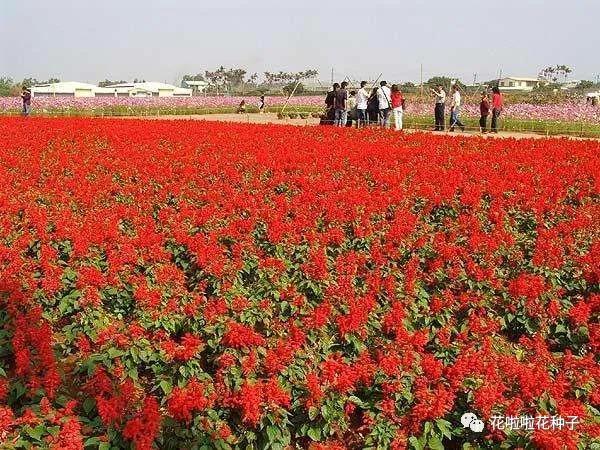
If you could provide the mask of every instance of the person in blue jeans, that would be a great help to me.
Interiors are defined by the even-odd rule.
[[[366,88],[367,82],[365,81],[361,81],[360,88],[356,94],[356,98],[357,106],[356,104],[357,118],[357,125],[360,129],[360,127],[365,127],[368,123],[368,104],[369,94]]]
[[[454,84],[451,91],[452,93],[451,109],[450,130],[452,133],[457,125],[462,131],[466,130],[464,124],[461,122],[459,117],[461,104],[461,96],[457,86]]]
[[[347,87],[348,83],[345,81],[341,83],[341,87],[335,93],[334,101],[335,115],[334,124],[337,126],[346,126],[348,109],[347,108],[348,94]]]
[[[391,111],[391,91],[386,82],[381,80],[379,90],[377,91],[379,108],[379,123],[383,128],[387,128],[389,124],[389,119]]]

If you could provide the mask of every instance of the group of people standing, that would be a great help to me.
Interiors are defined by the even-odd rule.
[[[328,92],[325,101],[326,111],[321,120],[321,124],[332,124],[336,126],[351,126],[355,123],[358,128],[374,124],[387,128],[390,124],[390,118],[393,114],[395,130],[401,130],[403,125],[403,112],[405,108],[405,99],[398,85],[388,86],[386,81],[381,81],[378,87],[374,86],[369,90],[366,81],[362,81],[358,90],[348,90],[348,82],[344,81],[340,84],[334,82],[332,91]]]
[[[491,126],[491,132],[497,133],[498,120],[503,108],[503,98],[499,88],[496,86],[492,88],[492,95],[491,102],[488,94],[485,90],[481,93],[480,110],[480,117],[479,124],[481,133],[487,133],[487,119],[491,111],[492,115]],[[445,119],[446,93],[442,85],[438,85],[436,89],[430,89],[435,97],[435,107],[434,111],[435,119],[434,131],[444,131],[445,127]],[[464,131],[465,127],[460,120],[461,96],[458,86],[454,84],[451,89],[450,116],[449,131],[454,131],[456,125]]]
[[[328,92],[325,101],[326,111],[321,120],[321,124],[330,124],[338,126],[353,126],[362,127],[373,124],[388,128],[390,120],[393,115],[395,129],[400,131],[403,127],[403,114],[406,107],[406,101],[397,83],[388,88],[386,81],[381,81],[379,87],[374,86],[368,91],[366,81],[362,81],[358,90],[348,90],[348,82],[344,81],[340,84],[334,82],[332,91]],[[498,120],[503,108],[503,98],[497,86],[492,89],[491,102],[487,92],[482,92],[480,106],[480,132],[487,133],[487,119],[491,111],[491,131],[497,133]],[[434,110],[435,122],[434,131],[445,131],[445,112],[448,101],[446,91],[442,85],[430,89],[435,99],[435,106]],[[464,132],[465,126],[460,119],[460,113],[462,102],[461,94],[458,86],[454,83],[451,88],[449,105],[450,111],[449,131],[453,132],[457,126]]]

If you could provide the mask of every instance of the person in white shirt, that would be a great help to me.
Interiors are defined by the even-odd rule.
[[[357,102],[356,97],[357,91],[353,90],[349,92],[349,97],[346,104],[347,112],[347,121],[346,126],[350,127],[353,125],[353,121],[357,121]]]
[[[379,115],[380,125],[385,128],[387,128],[389,124],[389,120],[391,109],[391,90],[387,85],[387,81],[380,81],[380,88],[378,91]]]
[[[356,95],[357,121],[358,128],[363,127],[368,123],[367,109],[369,94],[366,89],[367,81],[361,81],[359,90]]]
[[[460,120],[459,116],[461,103],[461,95],[455,83],[452,87],[451,117],[450,122],[450,132],[454,131],[454,126],[459,126],[463,132],[465,130],[465,126]]]
[[[442,85],[438,85],[437,89],[431,89],[431,91],[435,97],[435,108],[434,112],[435,116],[435,131],[444,131],[445,125],[445,109],[446,93]]]

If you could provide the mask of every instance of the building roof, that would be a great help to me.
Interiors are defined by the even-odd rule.
[[[160,90],[172,90],[180,93],[187,92],[191,92],[189,89],[181,88],[173,85],[160,82],[142,82],[138,83],[121,83],[107,86],[107,88],[116,89],[127,89],[131,90],[134,89],[146,91],[151,92],[157,92]],[[185,91],[180,91],[183,89]]]
[[[510,76],[502,78],[502,80],[508,79],[518,81],[529,81],[534,82],[543,81],[538,78],[526,77],[517,77]]]
[[[61,82],[42,84],[31,87],[33,93],[70,93],[75,92],[75,90],[81,89],[90,90],[94,92],[111,92],[105,88],[102,88],[92,84],[72,81],[65,82]]]
[[[210,84],[209,82],[201,80],[183,80],[184,83],[190,86],[205,86]]]
[[[37,85],[31,88],[33,93],[73,93],[77,90],[88,90],[97,93],[113,93],[116,91],[125,92],[129,92],[133,90],[157,93],[161,90],[173,91],[174,95],[191,95],[193,90],[186,88],[182,88],[172,85],[164,83],[156,82],[128,83],[121,83],[103,87],[99,87],[93,84],[78,82],[59,82],[57,83],[45,84]]]

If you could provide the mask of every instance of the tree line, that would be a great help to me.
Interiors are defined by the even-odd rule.
[[[239,91],[244,88],[251,89],[255,89],[266,88],[277,85],[282,86],[283,90],[289,92],[296,87],[296,93],[301,93],[304,89],[300,82],[309,79],[314,78],[318,75],[318,71],[314,69],[307,69],[303,71],[293,72],[287,72],[283,71],[275,72],[264,71],[262,79],[257,72],[249,74],[247,70],[243,68],[227,68],[221,66],[214,70],[207,70],[202,73],[184,75],[182,81],[205,81],[209,84],[206,90],[208,92],[226,92]]]
[[[206,81],[208,85],[204,92],[215,93],[251,92],[255,91],[264,93],[273,87],[281,88],[288,95],[294,88],[296,94],[302,94],[306,89],[301,82],[318,77],[318,71],[310,68],[302,71],[265,71],[260,76],[257,72],[249,73],[245,68],[228,68],[221,66],[216,69],[183,76],[182,83],[188,81]],[[52,77],[46,80],[41,80],[31,77],[18,81],[3,75],[0,79],[0,96],[19,95],[22,88],[42,84],[56,83],[61,80],[56,77]],[[561,65],[549,66],[539,71],[538,78],[547,82],[537,89],[546,90],[557,87],[560,82],[566,82],[573,69],[565,64]],[[455,83],[462,89],[468,88],[461,80],[457,80],[444,76],[436,76],[429,79],[424,83],[424,88],[439,85],[449,88],[451,84]],[[600,88],[600,83],[597,78],[595,81],[587,80],[581,80],[574,89],[581,90]],[[417,92],[421,86],[411,82],[405,82],[400,85],[404,92]],[[107,79],[98,82],[98,86],[102,87],[129,82],[125,80]],[[493,85],[499,80],[491,80],[481,84],[486,85]],[[144,82],[144,79],[134,78],[133,83]],[[329,86],[323,86],[325,90]]]

